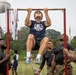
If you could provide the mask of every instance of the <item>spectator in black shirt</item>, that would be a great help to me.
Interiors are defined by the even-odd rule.
[[[55,57],[53,58],[52,71],[53,73],[55,69],[55,75],[64,75],[65,73],[64,69],[65,71],[65,66],[64,68],[65,64],[64,60],[65,61],[64,59],[65,55],[63,51],[64,47],[64,34],[60,35],[60,46],[57,47],[54,52],[55,53]],[[71,60],[67,57],[67,63],[68,71],[68,75],[72,75],[72,67],[70,63]],[[72,47],[73,46],[67,43],[66,44],[66,49],[67,47],[68,51],[70,54],[74,54],[74,48]],[[68,36],[66,34],[66,42],[68,40]]]
[[[53,44],[51,40],[49,40],[47,48],[47,51],[43,54],[43,58],[42,62],[38,71],[40,73],[43,68],[45,64],[46,61],[47,63],[47,75],[50,75],[51,70],[50,72],[51,68],[51,65],[54,53],[54,51]]]
[[[6,48],[6,43],[4,39],[0,39],[0,75],[6,75],[6,66],[8,63],[10,58],[10,54],[9,54],[6,56],[4,52],[4,51]]]

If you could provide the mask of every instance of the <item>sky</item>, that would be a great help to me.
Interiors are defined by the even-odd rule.
[[[76,12],[76,0],[6,0],[11,4],[11,8],[15,9],[20,8],[66,8],[66,32],[69,36],[69,26],[71,29],[71,34],[72,38],[74,36],[76,36],[76,20],[75,22],[76,18],[76,14],[75,16]],[[53,24],[49,27],[47,28],[50,29],[55,29],[56,31],[60,31],[61,33],[65,32],[62,30],[64,30],[63,25],[64,25],[63,18],[63,11],[58,11],[60,10],[56,11],[48,11],[48,13],[51,19],[52,23]],[[27,11],[19,11],[18,14],[19,21],[18,22],[18,29],[19,29],[24,26],[25,26],[24,23],[25,18],[27,14]],[[0,24],[4,31],[6,31],[6,22],[7,18],[6,20],[6,14],[4,13],[2,14],[0,14]],[[31,19],[33,19],[33,16],[34,10],[31,15]],[[45,20],[45,16],[44,14],[43,20]],[[43,10],[42,12],[44,13]]]

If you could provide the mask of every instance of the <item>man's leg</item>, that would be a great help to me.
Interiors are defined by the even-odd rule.
[[[17,71],[15,69],[15,75],[17,75]]]
[[[40,63],[40,60],[41,56],[46,48],[49,40],[47,37],[44,37],[41,42],[40,45],[39,51],[35,60],[35,63]]]
[[[31,62],[30,61],[31,51],[35,44],[34,34],[33,36],[33,34],[29,34],[26,44],[26,48],[27,52],[26,55],[26,59],[25,63],[27,64]]]
[[[12,70],[12,75],[14,75],[14,70]]]
[[[51,67],[49,66],[47,66],[47,75],[54,75],[52,74],[51,73]]]

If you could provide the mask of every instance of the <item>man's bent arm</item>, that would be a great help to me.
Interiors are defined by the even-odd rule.
[[[45,17],[46,19],[45,26],[51,26],[51,20],[48,14],[48,9],[46,8],[44,8]]]
[[[43,59],[42,62],[38,71],[39,71],[39,74],[43,68],[45,64],[45,60],[46,61],[43,55]]]
[[[51,65],[51,73],[54,73],[54,71],[56,67],[56,60],[55,55],[54,55]]]
[[[25,24],[26,26],[30,26],[31,24],[30,17],[32,10],[30,7],[28,10],[28,13],[25,20]]]
[[[75,52],[71,50],[68,51],[65,47],[63,51],[64,53],[65,54],[66,54],[70,60],[71,60],[76,63],[76,59]]]

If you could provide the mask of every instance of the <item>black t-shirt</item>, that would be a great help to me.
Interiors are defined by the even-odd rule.
[[[46,27],[44,23],[46,22],[44,21],[40,21],[42,22],[38,23],[35,21],[31,20],[31,24],[32,23],[30,27],[30,34],[33,34],[36,40],[41,40],[44,36],[45,38],[45,31]]]
[[[5,74],[6,72],[6,62],[5,62],[1,64],[0,65],[0,74]],[[0,51],[0,60],[4,59],[5,58],[5,54],[4,53]]]
[[[63,51],[64,45],[63,44],[59,46],[54,50],[56,51],[54,51],[56,58],[56,63],[61,65],[64,64],[63,59],[64,61]],[[66,44],[66,48],[69,50],[75,51],[74,50],[74,49],[72,45],[68,44]]]
[[[51,50],[53,51],[47,51],[43,54],[43,58],[42,62],[40,66],[40,69],[43,69],[45,62],[46,61],[47,61],[47,65],[51,67],[51,63],[54,55],[54,49]]]
[[[13,59],[14,60],[14,64],[18,64],[17,56],[18,55],[14,54]]]

